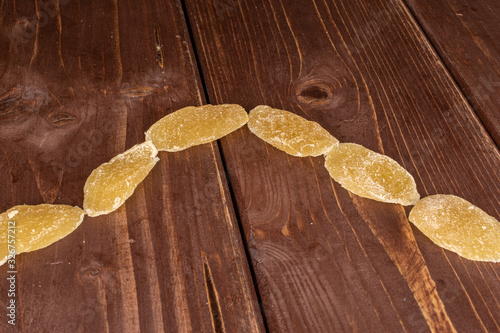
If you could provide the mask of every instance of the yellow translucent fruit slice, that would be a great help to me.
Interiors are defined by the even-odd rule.
[[[281,150],[291,155],[300,157],[311,156],[319,156],[327,153],[338,145],[338,140],[316,122],[309,121],[302,117],[290,112],[272,108],[268,106],[258,106],[250,111],[248,125],[250,131],[261,139]]]
[[[80,225],[84,217],[84,213],[82,209],[66,205],[60,205],[43,204],[35,206],[25,205],[16,206],[8,210],[0,215],[0,266],[9,258],[9,254],[17,254],[37,250],[46,247],[68,235]]]
[[[453,195],[443,195],[439,194],[426,197],[419,201],[410,212],[409,219],[417,228],[439,246],[454,252],[465,258],[473,260],[484,261],[500,262],[500,222],[476,206],[461,198]]]
[[[198,107],[186,107],[176,111],[164,117],[152,125],[146,133],[146,140],[152,140],[158,150],[173,152],[183,150],[193,146],[210,142],[219,139],[241,127],[248,122],[248,114],[241,106],[234,104],[224,104],[222,105],[206,105]]]
[[[146,142],[136,145],[125,152],[114,157],[108,162],[101,165],[93,171],[87,180],[84,187],[84,203],[83,205],[85,213],[90,216],[97,216],[109,213],[119,208],[133,193],[136,188],[140,183],[149,173],[159,159],[157,157],[158,151],[151,141]]]
[[[325,167],[329,172],[331,177],[345,188],[358,196],[364,197],[383,202],[392,203],[398,203],[404,205],[412,205],[416,203],[420,197],[417,191],[415,182],[412,176],[401,166],[395,161],[387,156],[377,153],[357,144],[349,143],[340,143],[338,149],[332,151],[326,156],[325,163]]]

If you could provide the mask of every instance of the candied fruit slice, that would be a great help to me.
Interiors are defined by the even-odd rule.
[[[37,206],[23,205],[15,206],[0,215],[0,266],[8,259],[10,253],[21,254],[19,253],[34,251],[46,247],[68,235],[80,225],[84,217],[84,211],[78,207],[63,205],[42,204]]]
[[[277,148],[291,155],[300,157],[313,156],[318,156],[327,153],[338,145],[338,140],[316,122],[308,120],[291,112],[272,108],[268,106],[261,105],[256,107],[250,111],[249,116],[248,126],[251,132],[263,140]]]
[[[359,196],[383,202],[394,203],[398,203],[404,205],[413,205],[420,197],[417,191],[415,182],[412,176],[401,166],[395,161],[387,156],[377,153],[357,144],[351,143],[340,143],[338,149],[333,150],[327,154],[325,161],[325,167],[329,172],[331,177],[349,191]]]
[[[470,260],[500,262],[500,222],[476,206],[462,198],[452,195],[445,195],[439,194],[426,197],[416,203],[409,215],[409,219],[419,230],[436,244],[461,256]]]
[[[109,213],[119,208],[133,193],[136,188],[149,173],[159,159],[157,157],[158,151],[151,141],[146,141],[131,148],[123,153],[116,156],[108,162],[101,165],[93,171],[87,180],[84,187],[84,201],[83,205],[85,213],[90,216],[97,216]]]
[[[241,106],[234,104],[223,104],[221,105],[206,105],[198,107],[186,107],[176,111],[164,117],[151,126],[146,133],[146,140],[152,140],[158,150],[173,152],[180,151],[196,145],[207,143],[221,138],[243,126],[248,122],[248,114]]]

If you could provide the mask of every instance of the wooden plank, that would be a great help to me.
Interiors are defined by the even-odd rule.
[[[180,3],[175,1],[82,1],[61,0],[57,1],[1,1],[0,100],[0,210],[5,210],[16,204],[62,203],[81,206],[85,179],[95,167],[142,140],[148,127],[167,113],[185,106],[204,102],[191,46]],[[159,153],[161,160],[124,206],[110,215],[87,219],[73,234],[49,247],[17,258],[17,327],[24,332],[255,332],[264,330],[261,315],[217,147],[215,142],[173,154]],[[7,275],[5,265],[0,272],[1,288],[0,303],[4,313],[9,300],[5,286]],[[11,328],[2,312],[0,332],[10,332]]]
[[[318,0],[293,1],[232,0],[190,1],[187,6],[211,103],[237,102],[249,109],[261,103],[286,109],[318,122],[343,142],[355,142],[393,157],[415,176],[421,196],[438,193],[453,193],[469,200],[499,218],[500,181],[500,154],[402,1]],[[222,140],[224,156],[248,244],[269,329],[274,332],[335,332],[339,331],[400,332],[493,332],[500,331],[500,311],[499,264],[471,262],[437,247],[407,221],[408,209],[359,198],[349,193],[331,180],[323,166],[324,158],[293,158],[259,140],[246,129]]]
[[[427,35],[465,94],[480,119],[498,146],[500,146],[500,98],[500,46],[498,42],[500,35],[500,2],[492,0],[468,1],[464,0],[448,0],[436,2],[427,0],[421,1],[408,0],[406,1]]]

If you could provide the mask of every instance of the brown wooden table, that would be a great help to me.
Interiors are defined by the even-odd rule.
[[[186,105],[237,103],[249,110],[260,104],[286,109],[318,122],[342,142],[355,142],[393,157],[414,176],[421,196],[445,192],[463,197],[500,220],[500,3],[496,0],[266,0],[165,0],[161,1],[3,0],[0,4],[0,211],[19,204],[60,203],[82,206],[84,182],[92,170],[115,155],[144,140],[144,132],[159,118]],[[323,166],[324,158],[293,158],[258,139],[245,127],[218,141],[175,153],[160,153],[161,161],[125,205],[111,215],[87,219],[74,233],[47,248],[17,257],[16,327],[7,324],[7,266],[0,267],[0,332],[468,332],[500,332],[500,264],[469,261],[436,246],[407,220],[408,208],[356,197],[331,180]]]

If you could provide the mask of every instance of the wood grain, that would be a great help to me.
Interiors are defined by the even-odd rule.
[[[492,0],[468,1],[464,0],[452,1],[448,0],[436,2],[432,1],[419,1],[410,0],[406,1],[439,54],[457,82],[480,119],[498,146],[500,146],[500,116],[498,111],[500,107],[500,99],[496,96],[500,95],[500,46],[498,42],[500,35],[499,23],[500,19],[500,2]]]
[[[166,114],[184,106],[205,103],[180,3],[176,1],[117,1],[37,0],[37,1],[1,1],[0,70],[0,210],[5,210],[17,204],[62,203],[81,206],[85,179],[95,167],[143,140],[148,127]],[[0,331],[49,332],[263,332],[263,323],[217,146],[215,142],[175,154],[160,153],[161,160],[124,206],[110,215],[86,219],[74,233],[50,247],[17,257],[17,326],[12,329],[5,319],[0,320]],[[2,281],[0,303],[3,310],[9,300]],[[6,269],[2,267],[0,280],[6,281]]]
[[[420,194],[450,193],[463,197],[499,218],[500,153],[407,8],[401,0],[385,1],[310,0],[295,2],[282,0],[204,1],[187,0],[186,4],[211,103],[238,103],[249,109],[260,104],[286,109],[318,122],[341,141],[358,143],[396,159],[415,177]],[[221,140],[223,152],[251,256],[269,330],[273,332],[381,332],[500,332],[500,264],[471,262],[436,246],[407,221],[408,209],[355,197],[332,181],[323,167],[323,158],[294,158],[266,144],[245,130]]]

